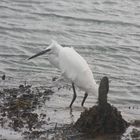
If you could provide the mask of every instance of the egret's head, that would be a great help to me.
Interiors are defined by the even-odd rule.
[[[57,53],[59,48],[60,47],[61,47],[56,41],[52,40],[52,43],[44,50],[28,58],[28,60],[29,60],[42,55],[46,53],[51,53],[49,54],[53,53]]]

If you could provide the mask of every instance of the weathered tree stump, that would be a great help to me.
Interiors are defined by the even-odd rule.
[[[100,83],[99,89],[98,104],[94,106],[88,110],[86,110],[83,112],[82,112],[80,117],[75,124],[76,129],[77,129],[82,132],[89,134],[90,136],[94,136],[94,137],[98,135],[109,134],[113,134],[113,133],[117,134],[124,133],[125,129],[128,127],[128,123],[123,119],[120,112],[114,107],[110,105],[107,101],[107,96],[109,89],[109,82],[107,77],[103,77]]]

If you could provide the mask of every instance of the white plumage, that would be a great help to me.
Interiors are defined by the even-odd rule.
[[[82,105],[82,107],[88,94],[89,93],[93,93],[91,94],[97,95],[98,90],[98,86],[95,81],[91,70],[89,67],[89,66],[83,57],[78,54],[73,48],[67,47],[63,47],[56,42],[57,41],[52,41],[52,43],[43,51],[29,58],[30,59],[31,59],[38,56],[43,54],[48,53],[48,58],[51,64],[52,64],[56,67],[61,70],[62,75],[67,79],[73,83],[73,87],[74,95],[73,99],[70,105],[70,107],[71,107],[76,97],[76,93],[75,89],[74,84],[78,86],[78,87],[86,92],[85,96],[83,100]]]

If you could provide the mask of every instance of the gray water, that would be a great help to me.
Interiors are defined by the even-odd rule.
[[[0,75],[5,73],[8,77],[7,81],[7,85],[14,86],[25,81],[35,86],[41,86],[52,85],[52,77],[60,75],[60,71],[53,67],[47,60],[47,56],[39,57],[31,61],[26,61],[27,58],[45,48],[51,41],[53,39],[57,41],[64,46],[71,46],[85,58],[90,66],[98,83],[103,76],[108,76],[110,80],[110,88],[109,101],[116,105],[140,105],[140,0],[76,0],[61,0],[57,1],[53,0],[1,0],[0,3]],[[67,89],[63,89],[54,94],[50,103],[45,103],[49,110],[58,108],[58,102],[61,107],[60,112],[54,113],[57,114],[62,113],[64,107],[68,107],[70,101],[72,97],[72,91],[68,91]],[[75,104],[79,107],[83,94],[78,94],[79,98]],[[93,105],[92,101],[93,97],[87,99],[87,106],[91,106]],[[5,83],[1,82],[1,86],[5,86]],[[80,91],[78,92],[82,93],[84,92]],[[75,109],[79,111],[79,108]]]

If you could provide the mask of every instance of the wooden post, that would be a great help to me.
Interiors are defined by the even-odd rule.
[[[98,98],[98,102],[100,106],[104,106],[107,105],[107,96],[109,89],[109,81],[107,77],[103,77],[101,80],[99,88],[99,91],[98,95],[99,93]]]

